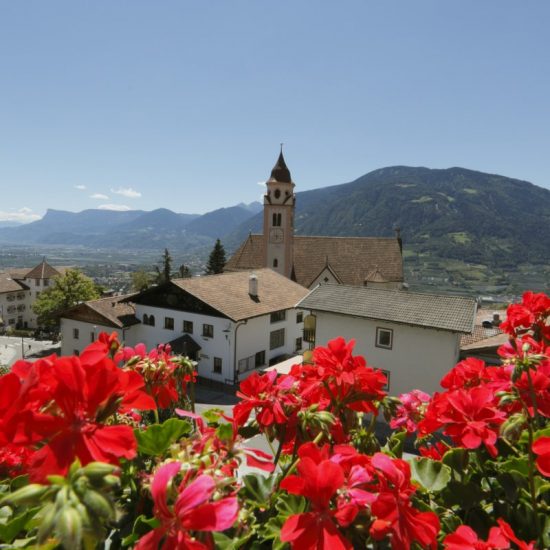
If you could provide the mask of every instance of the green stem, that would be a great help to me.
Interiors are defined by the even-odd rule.
[[[533,440],[533,428],[531,423],[531,419],[528,419],[527,426],[528,426],[529,448],[528,474],[530,494],[535,520],[535,526],[537,533],[537,539],[542,549],[542,544],[541,527],[538,512],[538,505],[536,497],[535,482],[534,474],[535,468],[535,457],[532,450]]]
[[[153,409],[153,410],[155,421],[156,424],[160,424],[159,414],[158,412],[158,408]]]
[[[284,476],[282,477],[285,477],[292,474],[295,470],[301,458],[297,458],[291,465],[289,469],[286,471]],[[317,435],[313,441],[314,444],[318,444],[321,440],[325,434],[324,434],[321,430]]]
[[[527,375],[529,387],[529,391],[533,407],[534,417],[535,423],[538,427],[539,423],[539,417],[537,403],[536,395],[530,373],[530,369],[527,367]]]
[[[282,450],[284,442],[284,440],[286,432],[286,425],[283,425],[278,448],[274,458],[274,465],[277,466]]]
[[[190,382],[190,390],[189,392],[190,396],[191,408],[191,412],[195,413],[195,388],[195,384],[194,382]]]

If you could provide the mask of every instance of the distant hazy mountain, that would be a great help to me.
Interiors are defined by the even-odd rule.
[[[157,249],[166,247],[176,250],[190,250],[211,244],[216,237],[222,238],[258,210],[252,205],[246,205],[220,209],[203,215],[193,214],[180,214],[164,208],[147,212],[138,210],[132,211],[87,210],[77,213],[49,209],[41,220],[15,227],[0,228],[0,242],[22,244],[79,245],[91,247],[108,248]]]
[[[550,263],[550,191],[521,180],[459,168],[435,169],[396,166],[373,171],[350,183],[297,193],[296,234],[308,235],[391,236],[396,225],[401,228],[405,249],[427,252],[434,256],[502,266],[515,266],[520,262]],[[79,213],[49,210],[41,220],[20,226],[0,228],[0,243],[75,245],[112,248],[194,250],[200,247],[210,246],[215,238],[220,238],[228,251],[236,248],[249,233],[262,231],[261,203],[218,209],[203,215],[178,214],[166,209],[120,212],[90,209]]]
[[[400,226],[405,246],[413,245],[416,250],[429,252],[437,256],[492,263],[496,265],[516,265],[524,260],[536,263],[550,261],[550,190],[538,187],[528,182],[460,168],[435,169],[395,166],[373,171],[350,183],[297,193],[296,233],[306,235],[390,236],[394,234],[394,227]],[[236,247],[250,231],[261,232],[263,217],[259,214],[247,220],[234,232],[226,238],[228,249]]]
[[[11,227],[15,227],[21,225],[23,225],[19,222],[11,221],[0,221],[0,228]]]
[[[256,208],[251,209],[249,204],[244,206],[239,205],[231,207],[215,210],[197,218],[190,222],[187,226],[188,230],[196,234],[205,235],[214,238],[223,238],[227,235],[229,227],[235,228],[258,212]]]

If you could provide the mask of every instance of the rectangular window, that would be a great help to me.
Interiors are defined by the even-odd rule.
[[[285,320],[286,315],[286,311],[284,310],[283,310],[271,313],[271,323],[279,322]]]
[[[272,350],[284,346],[285,334],[285,329],[278,329],[270,333],[270,350]]]
[[[164,328],[169,330],[173,330],[174,328],[174,318],[170,317],[165,317],[164,320]]]
[[[192,334],[193,332],[193,322],[184,320],[183,323],[183,332],[186,333]]]
[[[255,354],[255,368],[260,367],[265,365],[266,363],[266,356],[265,351],[260,351]]]
[[[49,286],[49,279],[44,279],[43,284],[44,288],[45,287]]]
[[[79,330],[78,328],[74,328],[73,331],[73,338],[75,339],[79,339]]]
[[[214,366],[213,371],[214,373],[221,374],[222,372],[222,358],[214,357]]]
[[[392,349],[393,339],[393,330],[377,327],[376,332],[376,341],[375,345],[378,347],[388,349]]]
[[[297,312],[296,319],[296,323],[298,324],[303,322],[303,312]]]
[[[40,286],[40,279],[35,279],[35,286]]]
[[[203,324],[203,337],[213,338],[214,333],[214,329],[213,325],[209,324]]]
[[[301,351],[302,347],[302,339],[301,337],[297,337],[296,340],[295,344],[296,344],[295,350],[297,351]]]
[[[95,332],[92,331],[90,334],[90,341],[92,344],[95,340]]]
[[[75,349],[74,351],[73,349],[73,355],[78,356],[79,356],[79,352],[80,354],[79,350]]]

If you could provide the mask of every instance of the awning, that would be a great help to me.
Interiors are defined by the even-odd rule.
[[[169,342],[172,350],[175,354],[187,356],[193,356],[197,354],[201,349],[200,345],[188,334],[185,334]]]

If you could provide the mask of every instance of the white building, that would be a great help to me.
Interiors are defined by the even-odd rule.
[[[142,341],[149,349],[164,343],[170,343],[174,351],[188,355],[198,362],[198,373],[200,377],[228,384],[235,384],[255,370],[302,350],[303,314],[294,307],[308,293],[307,289],[269,269],[258,269],[253,274],[246,272],[235,272],[201,277],[172,280],[168,283],[122,299],[110,298],[88,302],[65,312],[61,317],[62,353],[69,354],[81,351],[102,330],[116,330],[125,344],[132,346]]]
[[[9,327],[18,328],[37,328],[37,318],[32,307],[40,293],[51,286],[53,278],[62,275],[67,268],[53,267],[44,260],[32,269],[12,270],[0,273],[0,327],[5,329]]]
[[[298,303],[297,307],[309,311],[313,317],[306,317],[306,328],[312,320],[311,330],[305,332],[306,339],[316,346],[324,345],[333,338],[341,336],[347,340],[356,339],[354,354],[365,356],[368,364],[385,371],[389,381],[389,393],[394,396],[417,388],[429,393],[440,390],[439,381],[458,362],[461,335],[472,332],[476,311],[476,303],[473,298],[427,294],[398,290],[390,290],[328,284],[317,287]]]

